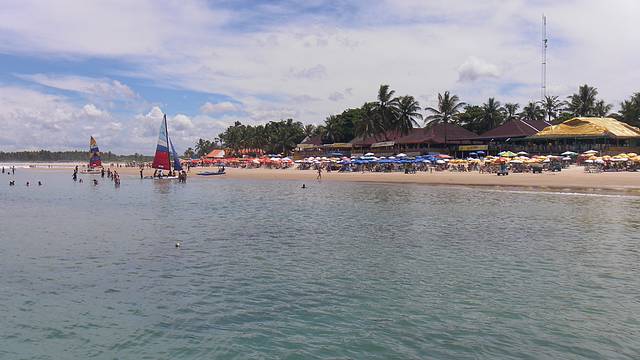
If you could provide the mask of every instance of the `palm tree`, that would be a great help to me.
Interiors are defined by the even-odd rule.
[[[438,124],[444,124],[444,139],[446,145],[447,139],[447,124],[456,120],[457,115],[466,104],[459,101],[458,95],[450,95],[449,91],[445,91],[444,94],[438,94],[438,104],[437,108],[429,107],[424,110],[431,115],[425,116],[425,125],[430,126]]]
[[[595,103],[593,111],[593,115],[600,117],[606,117],[609,113],[613,106],[611,104],[607,104],[604,100],[599,100]]]
[[[625,100],[620,103],[621,108],[619,113],[622,120],[634,126],[640,125],[640,92],[633,94],[629,100]]]
[[[548,123],[551,123],[553,119],[556,119],[563,108],[564,104],[559,98],[558,96],[545,96],[545,98],[539,102],[543,110],[546,115]]]
[[[418,102],[413,96],[407,95],[399,98],[398,115],[397,127],[394,129],[399,131],[403,135],[408,134],[413,127],[418,126],[417,119],[422,119],[422,114],[418,113],[421,109]]]
[[[540,120],[544,119],[544,112],[542,108],[535,102],[529,102],[523,109],[523,110],[520,114],[520,118],[524,120],[534,121],[536,120]]]
[[[574,116],[592,116],[595,109],[596,97],[598,93],[597,89],[595,87],[591,87],[586,84],[579,87],[578,92],[568,97],[567,110]]]
[[[481,119],[482,125],[485,130],[489,130],[501,125],[504,119],[504,110],[501,106],[500,102],[495,100],[495,98],[489,98],[487,102],[482,105],[482,112]]]
[[[304,130],[305,137],[309,137],[313,136],[314,133],[316,128],[315,125],[311,124],[306,124],[308,125],[305,125],[303,130]]]
[[[192,147],[188,147],[185,151],[183,156],[188,159],[191,159],[195,154],[195,152],[193,148]]]
[[[354,132],[356,136],[366,137],[369,136],[374,136],[378,134],[382,128],[378,114],[376,110],[377,105],[373,102],[369,102],[362,105],[362,117],[354,126]]]
[[[505,103],[504,108],[506,120],[511,120],[516,118],[517,116],[517,112],[520,106],[519,104],[515,103]]]
[[[377,100],[375,109],[378,114],[382,132],[385,132],[385,139],[386,137],[386,130],[395,130],[398,117],[399,98],[394,97],[395,91],[389,89],[389,85],[381,85],[378,92]]]

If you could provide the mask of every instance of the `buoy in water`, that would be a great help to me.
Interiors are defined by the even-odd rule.
[[[181,247],[181,242],[180,241],[176,241],[175,246],[177,248]]]

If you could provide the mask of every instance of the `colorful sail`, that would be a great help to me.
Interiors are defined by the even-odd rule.
[[[102,165],[98,146],[96,141],[91,135],[90,142],[90,150],[91,158],[90,156],[89,166],[90,168],[101,167]]]
[[[167,125],[167,120],[165,114],[160,128],[158,141],[152,167],[156,169],[170,170],[171,168],[169,148],[168,140]]]
[[[171,140],[169,140],[171,148],[173,159],[173,166],[175,171],[182,171],[182,167],[180,161],[180,160],[176,152]]]

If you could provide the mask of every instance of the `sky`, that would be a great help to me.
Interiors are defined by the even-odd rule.
[[[375,99],[379,85],[388,84],[400,95],[414,95],[423,107],[435,105],[438,93],[450,90],[467,103],[479,104],[494,96],[498,101],[523,103],[540,99],[541,57],[541,14],[547,15],[548,51],[548,93],[564,99],[584,83],[597,87],[601,97],[618,108],[621,101],[640,90],[640,28],[636,24],[640,3],[636,0],[484,0],[382,0],[376,1],[352,0],[260,1],[256,0],[170,1],[137,0],[91,1],[62,0],[58,1],[21,0],[0,2],[0,151],[47,149],[60,150],[88,148],[89,136],[95,136],[102,149],[120,153],[153,153],[162,115],[167,114],[170,136],[180,153],[200,137],[212,139],[237,120],[248,125],[289,118],[319,125],[328,116]]]

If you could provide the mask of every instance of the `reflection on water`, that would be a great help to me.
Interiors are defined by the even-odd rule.
[[[639,324],[638,223],[638,197],[594,196],[434,186],[361,184],[322,182],[300,190],[298,182],[271,182],[192,179],[188,184],[124,178],[120,190],[106,179],[97,185],[73,183],[67,173],[26,172],[18,172],[18,183],[44,181],[45,187],[0,187],[0,236],[3,246],[0,256],[0,272],[4,274],[0,296],[0,358],[233,358],[574,358],[640,358]],[[174,249],[175,240],[183,240],[183,249]]]

